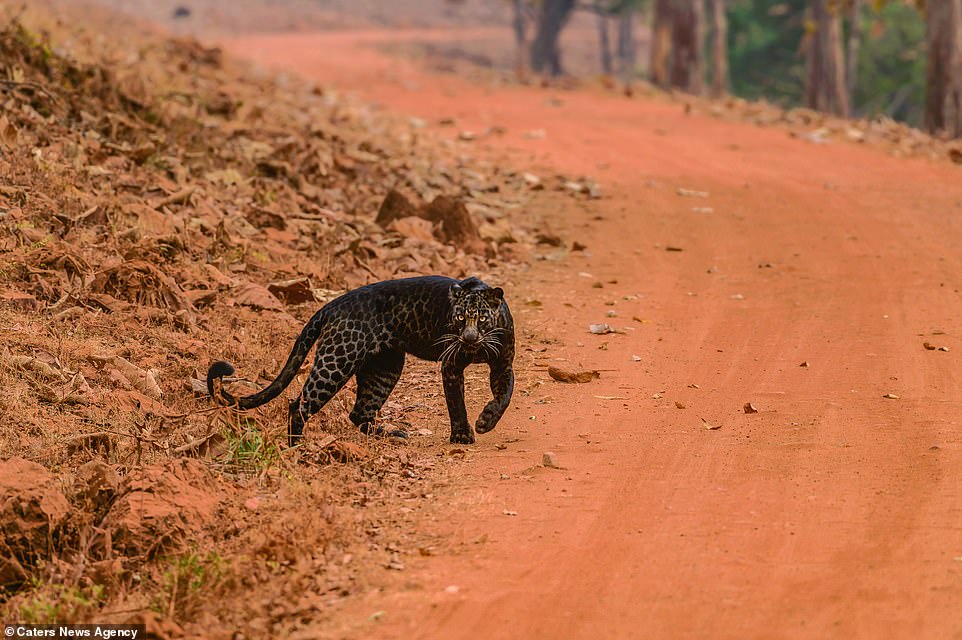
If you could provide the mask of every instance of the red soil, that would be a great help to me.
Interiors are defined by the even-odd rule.
[[[230,50],[380,103],[393,112],[426,118],[438,135],[503,126],[507,133],[463,144],[467,152],[529,168],[595,176],[607,197],[571,205],[553,215],[554,229],[587,245],[591,254],[538,263],[508,291],[526,334],[551,337],[545,361],[567,368],[601,368],[601,378],[581,386],[550,382],[522,390],[499,430],[481,437],[445,519],[424,525],[449,533],[457,551],[413,561],[388,589],[371,594],[343,616],[344,634],[385,638],[955,637],[962,633],[962,437],[960,433],[962,318],[962,172],[950,163],[900,159],[848,143],[814,144],[789,137],[784,130],[721,122],[661,100],[631,99],[588,89],[569,92],[510,86],[479,86],[387,58],[358,43],[410,37],[402,32],[255,37],[229,42]],[[593,322],[607,322],[627,332],[596,337],[586,331]],[[562,470],[539,467],[543,451],[553,451]],[[678,187],[710,192],[708,199],[678,196]],[[458,119],[457,130],[432,125],[448,115]],[[546,131],[543,140],[523,137],[532,128]],[[923,342],[949,347],[949,352],[923,349]],[[531,367],[534,356],[526,351],[520,366]],[[544,302],[540,308],[523,305],[531,297]],[[542,348],[529,338],[520,347]],[[759,412],[743,413],[747,401]]]

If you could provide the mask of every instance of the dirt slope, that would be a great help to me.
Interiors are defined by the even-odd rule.
[[[726,637],[957,637],[962,631],[957,605],[962,592],[962,454],[959,430],[959,352],[962,183],[958,167],[942,162],[896,159],[879,150],[843,143],[814,144],[789,137],[783,129],[724,123],[659,100],[629,100],[588,90],[566,93],[519,87],[473,86],[452,76],[436,77],[354,45],[354,34],[246,38],[227,43],[230,50],[372,99],[393,112],[426,118],[433,133],[454,139],[459,131],[503,127],[506,132],[459,144],[465,153],[548,171],[591,174],[600,181],[607,198],[558,208],[551,225],[588,246],[588,251],[538,263],[509,296],[527,336],[521,366],[530,371],[548,364],[601,369],[601,378],[585,385],[562,385],[533,374],[498,431],[481,438],[438,521],[423,523],[453,540],[453,551],[416,561],[339,617],[334,636],[471,638]],[[587,326],[605,321],[623,333],[590,335]],[[540,466],[544,451],[554,452],[560,470]],[[679,196],[678,188],[707,192],[708,198]],[[456,129],[435,124],[446,116],[458,119]],[[950,350],[926,350],[924,342]],[[759,412],[743,413],[747,401]]]

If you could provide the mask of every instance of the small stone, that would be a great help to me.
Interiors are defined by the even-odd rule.
[[[554,452],[544,452],[542,458],[542,463],[544,467],[549,468],[559,469],[560,467],[557,462]]]
[[[589,325],[589,329],[590,333],[598,335],[602,335],[616,332],[611,326],[606,323],[594,323]]]

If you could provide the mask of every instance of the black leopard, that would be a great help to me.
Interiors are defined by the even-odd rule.
[[[378,434],[373,421],[402,374],[406,353],[430,361],[440,361],[443,386],[451,424],[450,443],[474,443],[475,433],[486,433],[494,428],[509,405],[514,386],[513,361],[515,348],[513,320],[501,288],[492,288],[474,276],[460,281],[438,275],[379,282],[355,289],[327,303],[305,324],[281,372],[270,385],[250,396],[235,398],[222,388],[221,378],[235,373],[232,365],[223,361],[214,362],[207,374],[207,390],[215,400],[242,409],[257,407],[277,397],[292,381],[314,343],[318,342],[313,366],[300,395],[290,403],[288,431],[289,446],[299,443],[306,420],[321,409],[353,375],[357,378],[357,397],[349,419],[365,433]],[[467,417],[464,395],[464,370],[471,363],[488,363],[493,399],[486,404],[472,430]]]

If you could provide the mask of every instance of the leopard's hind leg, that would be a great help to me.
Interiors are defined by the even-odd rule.
[[[350,419],[364,434],[381,435],[381,429],[374,430],[373,425],[377,411],[382,407],[398,381],[404,366],[405,356],[403,351],[386,350],[372,356],[359,367],[357,373],[357,395]],[[392,435],[402,435],[404,432],[392,432]]]
[[[313,366],[299,396],[290,402],[288,434],[289,446],[294,446],[300,442],[305,422],[322,408],[346,383],[358,368],[356,362],[344,356],[326,351],[319,342]]]

